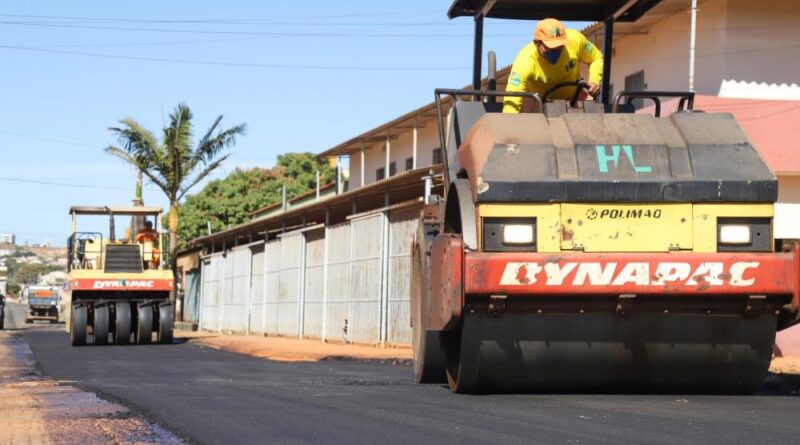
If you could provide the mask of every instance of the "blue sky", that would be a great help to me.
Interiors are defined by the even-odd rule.
[[[197,133],[204,131],[216,115],[224,114],[223,126],[247,122],[248,132],[231,151],[232,157],[214,177],[221,177],[237,167],[272,166],[278,154],[289,151],[319,152],[431,101],[435,87],[461,87],[471,82],[472,20],[465,18],[450,21],[445,17],[450,0],[412,0],[404,2],[346,1],[307,1],[285,2],[232,0],[227,2],[190,0],[121,2],[97,1],[5,1],[0,12],[0,231],[14,233],[23,242],[63,245],[70,229],[67,214],[69,205],[127,205],[132,197],[136,172],[117,159],[104,154],[102,149],[114,141],[107,128],[128,115],[155,131],[162,127],[164,117],[181,101],[194,110]],[[533,22],[487,21],[484,50],[495,49],[500,67],[509,63],[532,34]],[[165,205],[159,190],[148,184],[144,196],[148,205]],[[97,221],[92,227],[103,228],[106,221]]]

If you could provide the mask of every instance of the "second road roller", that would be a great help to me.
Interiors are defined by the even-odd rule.
[[[777,198],[777,180],[731,114],[693,111],[693,92],[622,91],[609,101],[606,72],[602,102],[580,101],[580,93],[587,85],[579,81],[559,84],[542,94],[513,93],[539,105],[535,113],[503,114],[496,97],[513,94],[480,87],[483,18],[591,20],[606,22],[605,63],[609,68],[613,21],[635,21],[659,1],[573,1],[455,0],[448,15],[474,17],[476,33],[472,90],[437,90],[435,95],[444,157],[444,196],[427,199],[412,247],[411,288],[415,379],[419,383],[446,382],[456,393],[585,391],[747,393],[755,391],[768,373],[776,332],[798,322],[798,243],[773,238],[774,203]],[[654,114],[634,113],[634,99],[655,103]],[[664,98],[678,102],[678,111],[667,116],[659,115]],[[555,89],[568,89],[571,100],[553,100]]]
[[[69,211],[72,218],[72,228],[68,243],[68,266],[65,309],[67,316],[66,328],[73,346],[118,344],[152,344],[154,337],[158,343],[169,344],[173,339],[173,305],[170,299],[174,276],[164,260],[161,236],[151,227],[158,227],[162,209],[154,207],[73,206]],[[145,228],[138,233],[118,239],[115,233],[115,218],[120,216],[141,219]],[[109,218],[109,232],[105,238],[101,232],[78,230],[78,216],[103,216]],[[143,224],[131,224],[135,227]]]

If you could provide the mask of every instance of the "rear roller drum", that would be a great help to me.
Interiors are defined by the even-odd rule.
[[[173,340],[173,326],[172,305],[169,303],[159,305],[158,330],[157,338],[159,343],[164,344],[171,344]]]
[[[149,344],[152,342],[153,310],[151,304],[146,304],[138,306],[137,315],[136,340],[138,344]]]
[[[97,345],[107,345],[109,336],[109,324],[110,320],[109,315],[109,306],[105,303],[94,303],[93,312],[94,324],[93,322],[94,344]]]
[[[115,320],[114,343],[120,345],[126,345],[130,343],[131,327],[131,312],[130,303],[126,302],[117,302],[115,305]]]
[[[424,329],[425,325],[423,318],[423,297],[427,302],[428,294],[426,287],[428,281],[425,276],[428,269],[427,264],[423,263],[425,257],[422,253],[419,243],[414,243],[411,275],[410,280],[412,312],[412,335],[414,366],[414,377],[416,383],[443,383],[447,382],[445,369],[444,352],[441,346],[441,333],[434,331],[428,331]],[[424,238],[418,238],[425,235],[422,229],[417,231],[417,239],[424,242]]]
[[[87,307],[83,305],[73,305],[71,309],[72,312],[71,317],[70,339],[73,346],[81,346],[86,345],[87,317]]]

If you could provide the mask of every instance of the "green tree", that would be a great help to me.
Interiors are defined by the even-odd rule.
[[[165,193],[170,205],[168,221],[170,262],[175,272],[175,255],[177,248],[177,233],[179,225],[179,203],[186,193],[222,164],[229,155],[220,155],[223,149],[235,146],[236,137],[245,133],[246,126],[242,124],[225,129],[219,128],[223,117],[219,115],[193,148],[193,128],[192,124],[193,114],[187,105],[179,104],[169,117],[169,125],[162,129],[162,136],[160,141],[150,132],[133,119],[127,118],[120,120],[121,127],[108,128],[117,138],[121,146],[110,146],[105,149],[107,153],[114,155],[131,164]]]
[[[286,185],[288,199],[316,188],[316,172],[320,171],[320,183],[324,184],[334,181],[335,171],[325,162],[320,162],[310,153],[289,153],[280,155],[276,166],[271,169],[255,168],[246,170],[238,168],[224,179],[211,181],[197,194],[188,196],[181,207],[181,220],[179,230],[179,237],[182,246],[191,239],[207,235],[207,224],[215,232],[246,222],[251,219],[250,213],[258,209],[281,201],[281,187]]]

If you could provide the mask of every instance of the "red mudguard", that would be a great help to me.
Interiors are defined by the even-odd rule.
[[[129,280],[123,279],[101,279],[88,278],[84,279],[76,279],[68,281],[67,285],[67,289],[73,291],[171,291],[173,284],[172,280],[160,279],[133,279]]]
[[[464,257],[464,294],[495,294],[536,296],[572,294],[591,295],[626,294],[653,295],[741,295],[746,294],[793,295],[793,307],[798,308],[798,295],[800,258],[796,249],[790,253],[635,253],[613,254],[571,253],[556,254],[534,253],[466,253]]]

